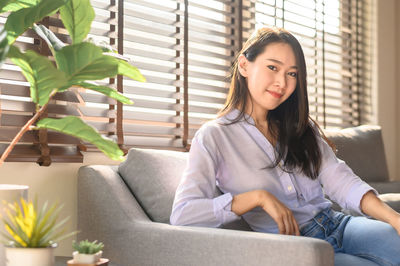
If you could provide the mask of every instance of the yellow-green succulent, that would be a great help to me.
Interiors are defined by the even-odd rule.
[[[58,241],[73,235],[77,232],[66,233],[64,225],[69,218],[66,218],[59,222],[57,222],[60,211],[62,207],[55,203],[48,208],[48,202],[45,203],[39,211],[36,202],[28,201],[28,202],[21,198],[20,203],[16,202],[12,203],[6,203],[5,216],[3,219],[4,225],[7,233],[1,233],[5,239],[5,244],[10,246],[17,247],[38,248],[51,246]]]

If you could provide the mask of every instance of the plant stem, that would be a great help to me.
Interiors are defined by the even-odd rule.
[[[2,165],[15,146],[24,134],[29,130],[33,123],[37,122],[36,121],[46,109],[52,96],[58,91],[54,90],[50,95],[49,97],[49,101],[39,109],[31,119],[22,127],[18,133],[11,142],[7,148],[3,153],[0,159],[0,166]]]

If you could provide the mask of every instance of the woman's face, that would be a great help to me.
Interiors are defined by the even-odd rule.
[[[287,99],[294,92],[297,81],[297,72],[298,68],[296,64],[296,59],[293,50],[289,44],[283,43],[271,43],[265,47],[264,52],[258,55],[253,62],[248,61],[243,54],[239,58],[239,71],[246,79],[252,103],[249,98],[247,106],[252,109],[254,113],[265,117],[267,112],[276,108]]]

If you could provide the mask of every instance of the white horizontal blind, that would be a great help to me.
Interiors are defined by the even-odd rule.
[[[118,142],[117,131],[117,101],[94,91],[79,88],[73,89],[78,96],[79,102],[75,107],[78,109],[82,119],[95,128],[102,134]],[[118,51],[118,25],[119,19],[118,4],[118,0],[91,0],[92,7],[94,8],[95,13],[95,17],[92,23],[90,33],[89,31],[88,39],[98,44],[102,44],[109,45],[113,50]],[[117,89],[117,81],[116,77],[111,79],[105,79],[97,83],[98,85],[102,85]],[[90,149],[95,147],[85,142],[86,147]]]
[[[32,117],[35,112],[35,106],[30,97],[29,85],[19,68],[13,64],[11,60],[7,59],[0,69],[0,153],[2,153],[24,124]],[[47,132],[47,130],[42,130],[38,131],[30,131],[26,132],[8,157],[6,161],[38,162],[44,165],[48,165],[52,162],[82,162],[82,155],[78,146],[80,143],[78,139],[55,132]],[[79,115],[79,112],[73,107],[78,101],[76,96],[71,90],[58,94],[51,100],[43,117],[58,117],[68,115]],[[18,38],[15,43],[21,50],[32,49],[41,54],[46,56],[50,54],[46,44],[31,30],[29,30]],[[43,19],[40,24],[45,25],[55,32],[61,23],[57,15]],[[4,26],[8,13],[0,15],[0,27]],[[60,38],[67,42],[65,36],[57,34]]]
[[[236,29],[239,23],[237,18],[239,11],[238,1],[211,0],[206,2],[198,0],[185,1],[181,0],[152,1],[144,0],[130,0],[124,2],[124,55],[129,57],[147,79],[147,83],[140,83],[124,78],[124,93],[132,97],[135,103],[132,107],[124,105],[124,140],[126,145],[177,149],[186,148],[194,134],[201,124],[210,119],[214,118],[224,102],[227,93],[229,69],[233,56],[239,45],[239,33]]]
[[[265,25],[283,27],[293,33],[301,43],[304,51],[307,65],[310,115],[318,121],[323,127],[344,127],[353,126],[368,122],[371,117],[370,100],[371,84],[369,76],[370,63],[367,58],[370,53],[370,44],[365,41],[365,37],[370,30],[366,27],[372,24],[366,22],[366,13],[368,9],[369,1],[341,0],[309,0],[305,1],[283,0],[255,0],[255,6],[256,28]]]
[[[305,1],[283,0],[165,0],[161,1],[143,0],[91,0],[96,14],[89,37],[109,44],[136,65],[147,79],[145,84],[126,78],[104,80],[99,83],[119,89],[136,103],[132,106],[123,106],[100,94],[76,88],[56,95],[49,106],[47,116],[60,117],[71,114],[80,116],[104,134],[129,147],[133,146],[172,149],[187,149],[196,130],[205,122],[213,118],[223,105],[229,85],[229,71],[234,56],[254,29],[263,25],[284,27],[295,34],[303,45],[308,67],[309,98],[311,115],[325,127],[344,127],[368,122],[371,116],[371,94],[369,34],[372,23],[364,15],[370,11],[369,0],[360,1],[350,0],[315,0]],[[19,70],[8,60],[0,72],[0,101],[1,107],[0,143],[7,144],[26,120],[33,115],[34,109],[29,97],[29,87]],[[42,155],[39,147],[45,142],[49,144],[52,161],[82,161],[82,154],[78,151],[83,147],[77,139],[53,132],[45,132],[44,136],[29,131],[9,159],[16,161],[37,161]],[[33,47],[42,54],[46,54],[45,47],[30,30],[17,40],[17,45],[24,49]],[[65,42],[71,42],[57,15],[43,21]],[[0,25],[5,22],[5,17],[0,17]]]
[[[242,26],[239,18],[240,6],[240,1],[232,1],[212,0],[208,1],[196,0],[189,0],[189,39],[188,46],[189,52],[188,59],[188,84],[189,106],[189,126],[191,130],[189,136],[191,138],[196,130],[206,121],[215,118],[217,113],[223,106],[229,86],[230,67],[236,52],[240,50],[240,41],[242,38],[239,28]]]

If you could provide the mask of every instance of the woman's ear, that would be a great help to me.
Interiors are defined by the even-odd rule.
[[[238,57],[238,70],[240,74],[244,77],[247,77],[248,75],[247,71],[248,65],[248,61],[246,57],[242,54]]]

